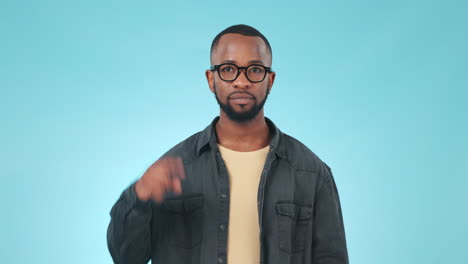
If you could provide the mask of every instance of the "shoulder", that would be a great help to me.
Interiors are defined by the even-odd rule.
[[[309,148],[299,140],[285,133],[281,132],[282,136],[282,142],[284,151],[284,155],[288,162],[296,171],[300,171],[313,172],[321,174],[325,176],[330,174],[330,167]]]

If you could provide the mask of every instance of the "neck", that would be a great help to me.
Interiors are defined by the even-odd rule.
[[[221,111],[219,120],[216,124],[217,143],[224,147],[232,150],[245,152],[250,151],[254,151],[265,147],[269,144],[270,138],[269,128],[265,120],[263,109],[262,109],[257,116],[245,123],[239,123],[229,119],[225,113]]]

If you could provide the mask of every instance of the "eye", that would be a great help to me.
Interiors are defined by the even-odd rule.
[[[255,73],[263,73],[264,71],[264,69],[262,67],[258,66],[253,66],[250,68],[250,72]]]
[[[229,73],[234,71],[234,67],[229,65],[222,67],[221,70],[222,72],[226,72]]]

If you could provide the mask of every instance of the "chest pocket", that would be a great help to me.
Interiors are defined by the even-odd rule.
[[[202,239],[203,211],[203,195],[200,194],[169,199],[165,200],[163,207],[167,213],[168,233],[167,237],[170,245],[189,249],[197,246],[201,243]]]
[[[312,235],[311,233],[312,215],[313,213],[312,206],[308,205],[300,205],[290,202],[278,202],[276,207],[277,211],[279,246],[280,249],[290,255],[303,251],[307,241],[308,236],[311,240]]]

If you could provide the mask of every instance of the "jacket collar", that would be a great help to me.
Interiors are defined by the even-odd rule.
[[[219,115],[213,119],[210,125],[209,125],[202,131],[198,139],[197,148],[197,154],[200,155],[204,151],[210,148],[217,151],[218,149],[216,137],[215,126],[219,119]],[[282,136],[282,133],[276,126],[269,118],[265,117],[265,120],[270,129],[270,133],[272,133],[272,137],[270,141],[270,147],[275,151],[276,155],[282,158],[285,158],[284,151]]]

